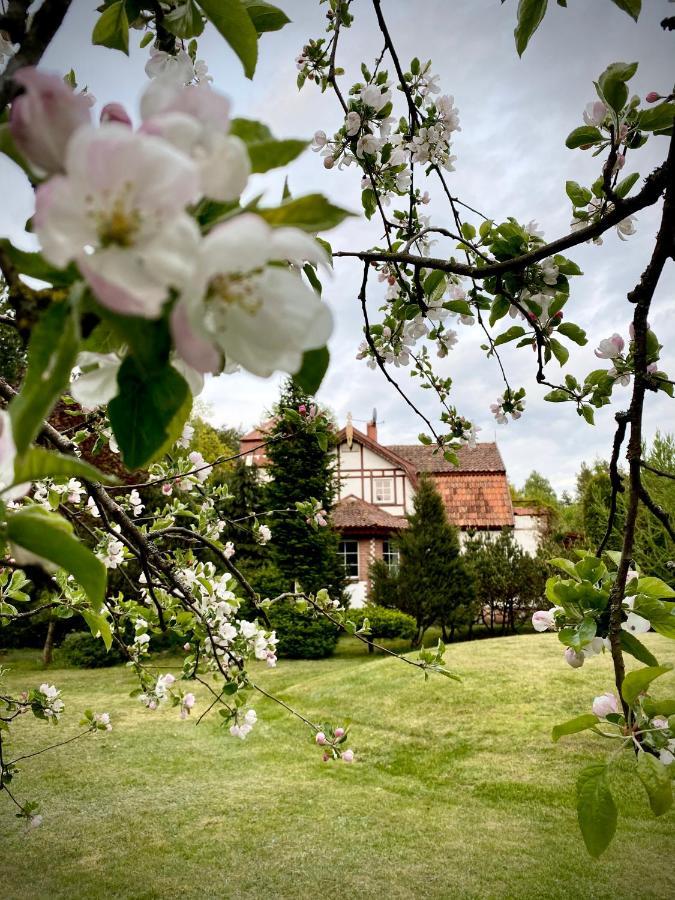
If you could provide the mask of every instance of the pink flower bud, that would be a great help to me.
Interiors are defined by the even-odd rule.
[[[565,660],[572,668],[580,668],[585,663],[585,657],[583,653],[578,653],[569,647],[565,650],[564,655]]]
[[[330,756],[328,753],[324,753],[322,756],[322,760],[325,762],[329,761],[331,757]]]
[[[334,167],[335,161],[333,157],[329,156],[324,158],[323,164],[325,168],[330,170]]]
[[[324,733],[319,731],[316,735],[315,740],[318,745],[322,745],[326,744],[326,737]]]
[[[345,733],[344,729],[340,727],[336,728],[334,733],[336,738],[342,737]]]
[[[162,486],[161,491],[165,496],[169,496],[171,495],[173,491],[173,487],[171,483],[164,483]]]
[[[307,411],[307,408],[305,404],[300,404],[299,408],[298,406],[298,411],[301,415],[305,415]]]
[[[116,102],[112,102],[103,107],[100,117],[101,124],[109,122],[114,122],[131,127],[132,123],[131,119],[122,104]]]
[[[194,693],[189,692],[184,695],[182,702],[183,707],[187,709],[191,709],[194,707],[196,700]]]
[[[614,714],[618,712],[618,706],[616,698],[614,694],[609,692],[594,698],[592,706],[592,710],[595,715],[601,718],[603,718],[609,714]]]
[[[651,103],[655,103],[660,99],[660,95],[654,91],[652,91],[647,94],[645,98],[646,102]]]
[[[184,651],[189,652],[191,648],[191,646],[189,642],[186,642],[183,646]]]
[[[164,676],[164,683],[166,686],[170,686],[174,684],[176,680],[174,676],[170,673],[169,673]]]
[[[346,763],[352,763],[354,759],[354,754],[352,750],[348,748],[342,755],[342,760]]]
[[[66,148],[73,133],[81,126],[91,122],[89,102],[85,95],[76,93],[57,75],[44,73],[33,67],[25,67],[14,73],[13,79],[26,90],[13,102],[10,115],[10,130],[16,145],[32,165],[49,174],[64,171]]]

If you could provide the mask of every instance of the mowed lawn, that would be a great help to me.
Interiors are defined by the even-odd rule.
[[[574,780],[581,765],[603,756],[605,742],[587,735],[550,742],[551,725],[589,709],[593,696],[613,687],[609,657],[594,659],[578,672],[564,665],[555,635],[527,635],[450,646],[446,659],[464,677],[461,684],[436,676],[425,683],[421,674],[396,660],[366,656],[351,638],[341,644],[338,656],[321,662],[281,662],[276,671],[255,671],[260,683],[315,720],[340,724],[351,718],[355,764],[323,763],[306,727],[262,696],[254,699],[260,722],[244,743],[229,736],[213,715],[196,727],[169,708],[152,714],[127,696],[134,683],[126,668],[89,671],[53,667],[45,677],[34,652],[12,652],[2,662],[14,667],[8,681],[15,691],[48,680],[62,689],[69,714],[57,729],[27,718],[18,726],[12,754],[76,733],[78,713],[87,705],[112,714],[115,728],[24,763],[14,788],[21,799],[41,798],[45,823],[30,831],[15,818],[9,804],[0,806],[0,895],[4,898],[297,898],[356,897],[675,898],[675,812],[654,820],[642,791],[625,777],[632,765],[628,757],[613,776],[620,817],[616,841],[598,862],[587,856],[578,832],[574,804]],[[651,633],[644,640],[660,659],[672,658],[672,643]],[[675,675],[660,679],[659,692],[674,691]],[[205,708],[206,692],[200,689],[197,710]]]

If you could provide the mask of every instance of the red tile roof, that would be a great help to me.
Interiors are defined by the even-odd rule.
[[[449,521],[461,529],[494,529],[514,526],[513,510],[505,472],[465,471],[456,470],[448,472],[432,472],[431,476],[444,502]]]
[[[500,453],[496,443],[492,442],[476,443],[475,448],[463,447],[456,452],[459,459],[459,465],[455,466],[450,462],[446,461],[440,451],[434,454],[434,447],[419,444],[407,445],[387,445],[386,449],[390,450],[413,466],[418,473],[427,472],[500,472],[505,473],[506,469]]]
[[[337,503],[332,515],[332,524],[341,531],[347,530],[362,531],[384,531],[397,530],[408,526],[407,520],[402,517],[392,515],[376,505],[367,502],[353,495],[349,495]]]

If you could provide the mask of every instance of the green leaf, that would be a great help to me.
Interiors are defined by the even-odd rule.
[[[263,0],[241,0],[249,15],[258,35],[267,32],[278,31],[291,21],[289,18],[282,10]]]
[[[566,192],[575,207],[582,207],[587,205],[593,197],[591,191],[586,188],[580,186],[577,182],[568,180],[566,183]]]
[[[256,67],[258,51],[258,37],[256,29],[245,5],[239,0],[199,0],[199,4],[206,16],[221,34],[242,62],[246,76],[252,78]]]
[[[109,622],[105,616],[85,610],[83,610],[82,615],[90,629],[92,636],[96,637],[99,633],[108,652],[112,644],[112,634]]]
[[[569,358],[569,350],[557,340],[551,337],[550,342],[550,346],[551,350],[562,368]]]
[[[656,577],[640,577],[637,582],[637,592],[656,599],[660,599],[675,598],[675,590],[662,580]]]
[[[301,369],[293,375],[293,380],[301,387],[304,392],[312,395],[316,393],[322,382],[328,367],[330,356],[327,347],[306,351],[303,355]]]
[[[665,102],[641,111],[638,116],[638,128],[642,131],[660,131],[672,128],[675,115],[675,103],[671,102]]]
[[[654,630],[668,638],[675,640],[675,603],[660,600],[643,594],[638,594],[635,601],[633,611],[647,619]]]
[[[597,631],[597,626],[595,620],[592,616],[586,616],[579,625],[563,627],[558,633],[559,640],[567,646],[579,652],[595,638]]]
[[[639,178],[639,173],[632,173],[616,185],[614,191],[619,197],[624,198],[627,196],[631,189]]]
[[[64,479],[73,477],[80,478],[93,482],[99,482],[113,484],[119,481],[114,477],[103,473],[86,461],[75,456],[70,456],[53,451],[38,447],[31,447],[15,461],[15,483],[21,483],[48,478]]]
[[[77,284],[71,291],[71,300],[54,303],[47,309],[33,330],[28,349],[28,362],[26,374],[20,390],[9,406],[15,443],[19,454],[23,453],[41,430],[44,420],[51,411],[69,381],[72,369],[75,364],[80,339],[79,320],[76,307],[81,284]]]
[[[575,565],[572,561],[564,558],[555,558],[548,561],[549,564],[563,571],[576,581],[579,581],[580,577],[576,570]]]
[[[4,255],[20,273],[49,283],[55,287],[68,287],[80,277],[76,268],[71,264],[65,270],[58,269],[47,262],[40,253],[23,251],[14,247],[9,240],[2,238],[0,242],[0,247]]]
[[[102,13],[93,29],[92,38],[92,44],[100,45],[113,49],[117,49],[128,55],[129,51],[129,25],[124,0],[118,0],[105,9]]]
[[[362,191],[361,201],[362,199],[362,204],[366,218],[370,220],[377,210],[376,194],[372,188],[367,188]]]
[[[654,667],[658,667],[658,661],[650,651],[631,633],[622,629],[620,635],[622,649],[640,662],[647,666]]]
[[[617,811],[607,782],[607,768],[605,764],[593,764],[580,771],[577,781],[577,812],[579,824],[586,847],[590,855],[595,858],[599,857],[610,844],[615,834],[617,821]]]
[[[260,208],[257,213],[273,226],[281,226],[292,225],[308,232],[313,232],[331,229],[341,223],[351,213],[332,204],[322,194],[312,194],[290,200],[275,208]]]
[[[587,343],[587,339],[585,331],[576,324],[569,322],[563,322],[558,326],[557,331],[582,347]]]
[[[618,113],[622,110],[628,99],[628,88],[626,84],[633,76],[637,70],[638,63],[629,63],[617,62],[609,65],[599,78],[598,84],[606,101],[613,110]]]
[[[600,581],[607,573],[607,568],[601,560],[591,555],[584,558],[575,564],[575,570],[582,580],[589,581],[594,583]]]
[[[7,526],[8,537],[11,542],[40,557],[46,559],[69,572],[83,588],[94,608],[99,610],[103,602],[106,588],[107,574],[104,564],[85,546],[73,536],[71,527],[61,516],[48,512],[37,506],[32,506],[8,517]]]
[[[163,368],[156,371],[151,378],[145,378],[134,357],[126,357],[118,373],[119,393],[108,404],[108,415],[125,463],[129,469],[137,469],[149,463],[158,456],[169,439],[172,420],[185,409],[185,403],[191,393],[184,378],[168,362]]]
[[[567,148],[574,149],[597,143],[603,140],[603,136],[599,129],[593,126],[585,125],[574,129],[568,136],[565,142]]]
[[[549,402],[565,402],[571,400],[570,395],[566,392],[560,389],[554,389],[546,394],[543,399]]]
[[[673,801],[671,779],[668,769],[652,754],[640,750],[637,761],[637,774],[647,793],[652,811],[656,817],[662,815],[671,808]]]
[[[200,12],[193,0],[187,0],[165,15],[162,21],[163,26],[169,31],[177,37],[183,39],[188,39],[200,36],[204,29],[204,23]]]
[[[578,733],[593,727],[600,721],[596,715],[592,714],[584,714],[553,727],[552,732],[552,739],[555,743],[563,736]]]
[[[514,340],[526,334],[526,332],[524,328],[520,326],[512,326],[505,332],[499,335],[494,341],[494,345],[500,345]]]
[[[237,136],[247,144],[247,145],[274,140],[272,133],[268,126],[256,120],[241,118],[233,118],[230,124],[230,134]]]
[[[446,278],[443,272],[439,270],[435,270],[426,277],[423,284],[423,289],[426,296],[433,300],[439,299],[444,292],[447,283]]]
[[[278,140],[274,138],[269,128],[260,122],[241,118],[231,120],[230,133],[238,137],[246,143],[253,173],[260,173],[268,171],[273,168],[284,166],[299,156],[307,146],[308,141],[297,139],[290,139]]]
[[[510,303],[508,299],[499,293],[493,301],[489,319],[490,326],[494,326],[497,321],[505,316],[508,312],[510,307]]]
[[[626,13],[637,22],[641,11],[641,6],[642,0],[612,0],[613,3],[620,9]]]
[[[517,25],[514,33],[518,55],[521,57],[528,44],[530,39],[539,26],[545,15],[547,6],[547,0],[520,0],[517,13]]]
[[[653,666],[640,669],[631,672],[626,675],[622,687],[622,695],[627,704],[632,706],[640,693],[646,691],[652,681],[672,670],[672,665],[668,664],[663,666]]]
[[[297,139],[285,139],[283,140],[273,140],[251,144],[247,147],[251,164],[251,172],[256,173],[261,173],[286,165],[298,157],[308,145],[308,141]]]

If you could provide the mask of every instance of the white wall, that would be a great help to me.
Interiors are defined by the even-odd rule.
[[[361,608],[366,605],[367,593],[367,581],[356,581],[348,584],[346,590],[347,594],[349,595],[351,608]]]

